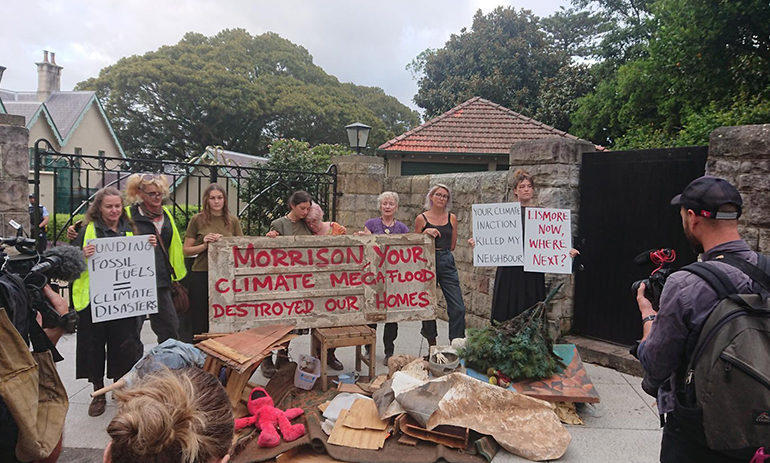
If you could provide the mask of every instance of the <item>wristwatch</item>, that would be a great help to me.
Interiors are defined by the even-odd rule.
[[[643,325],[647,322],[650,321],[654,321],[656,318],[656,314],[652,314],[642,319],[642,323]]]

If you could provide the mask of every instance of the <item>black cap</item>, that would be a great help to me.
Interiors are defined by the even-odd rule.
[[[29,196],[31,198],[35,196],[34,193],[30,193]]]
[[[739,218],[742,211],[742,199],[737,189],[727,181],[721,178],[709,176],[703,176],[692,181],[681,194],[674,197],[671,201],[671,205],[684,207],[692,210],[698,215],[711,219],[732,220]],[[736,212],[719,212],[719,208],[727,204],[735,204],[738,208]]]

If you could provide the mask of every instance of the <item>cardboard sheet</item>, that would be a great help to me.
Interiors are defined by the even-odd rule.
[[[366,429],[354,429],[343,425],[348,411],[342,409],[331,434],[328,439],[328,443],[340,446],[360,449],[373,450],[378,450],[383,447],[385,440],[389,433],[385,431]]]
[[[386,430],[389,421],[380,419],[376,406],[373,400],[357,399],[348,411],[345,419],[342,423],[344,426],[355,429],[359,429]]]
[[[208,339],[198,343],[196,347],[225,363],[239,373],[244,372],[270,354],[274,348],[296,337],[296,335],[290,332],[295,328],[291,325],[267,325],[228,335]]]

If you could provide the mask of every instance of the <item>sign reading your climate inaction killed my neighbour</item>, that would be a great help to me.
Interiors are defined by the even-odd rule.
[[[474,266],[478,267],[501,266],[524,266],[524,255],[522,239],[521,208],[520,202],[512,203],[478,204],[472,205],[473,223],[473,236],[475,241],[474,254]]]
[[[130,317],[158,313],[154,251],[146,236],[134,236],[132,237],[102,238],[90,240],[88,244],[95,244],[96,253],[87,260],[89,275],[92,318],[94,323]]]
[[[434,242],[429,236],[418,234],[399,235],[347,236],[305,236],[272,238],[252,237],[229,237],[212,244],[209,249],[210,332],[234,332],[261,325],[281,323],[295,325],[299,328],[340,326],[380,322],[435,319],[436,287]]]

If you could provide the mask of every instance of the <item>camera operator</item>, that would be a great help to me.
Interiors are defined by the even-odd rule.
[[[33,320],[17,316],[18,311],[29,311],[27,296],[23,285],[14,275],[4,274],[0,276],[0,375],[0,462],[24,462],[33,461],[56,462],[61,451],[61,440],[68,403],[66,391],[58,375],[50,349],[66,331],[63,327],[41,328],[40,314]],[[68,302],[47,285],[43,289],[44,295],[58,314],[64,316],[68,313]],[[28,333],[35,352],[30,352],[25,339],[20,333]],[[41,341],[41,336],[47,337],[47,341]],[[14,324],[23,323],[23,327]]]
[[[665,416],[660,462],[717,462],[748,461],[730,458],[709,448],[706,442],[702,419],[699,425],[684,423],[681,415],[678,420],[675,408],[677,393],[683,391],[685,371],[692,357],[705,321],[720,301],[716,293],[705,279],[688,271],[679,271],[669,277],[661,295],[659,312],[655,312],[649,300],[644,297],[645,284],[640,285],[636,296],[642,319],[643,337],[638,349],[638,355],[646,374],[642,384],[644,391],[657,398],[659,412]],[[739,236],[738,221],[742,211],[742,201],[739,192],[726,179],[704,176],[692,181],[682,193],[672,199],[671,204],[679,207],[685,236],[696,251],[702,253],[701,260],[722,270],[742,294],[752,292],[752,280],[740,270],[716,259],[728,254],[756,265],[759,258]]]

